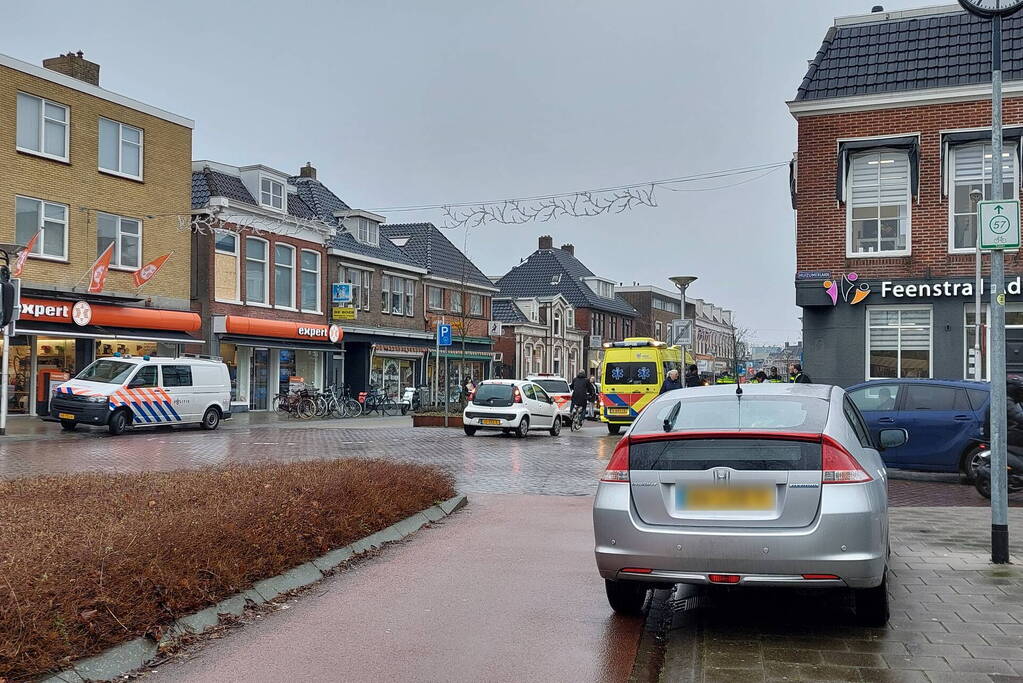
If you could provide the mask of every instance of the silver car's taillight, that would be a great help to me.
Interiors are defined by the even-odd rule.
[[[824,435],[822,449],[822,483],[827,484],[852,483],[863,483],[872,481],[872,478],[855,459],[851,454],[836,441]]]
[[[629,466],[629,437],[625,436],[620,440],[615,449],[609,463],[601,479],[602,482],[623,482],[627,483],[630,481]]]

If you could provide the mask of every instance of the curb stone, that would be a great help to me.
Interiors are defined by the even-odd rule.
[[[43,683],[84,683],[88,681],[106,681],[115,679],[143,667],[158,654],[161,649],[174,644],[185,634],[199,634],[218,623],[222,614],[241,616],[248,603],[263,604],[271,601],[280,595],[318,582],[330,571],[351,558],[371,549],[376,549],[409,536],[428,524],[450,515],[467,504],[467,497],[462,493],[452,498],[410,516],[384,529],[342,548],[336,549],[276,576],[259,581],[252,588],[233,595],[210,607],[178,619],[169,626],[159,643],[145,637],[140,637],[115,646],[100,654],[80,661],[71,668],[43,679]]]

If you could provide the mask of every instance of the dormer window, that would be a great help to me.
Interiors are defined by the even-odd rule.
[[[615,289],[613,281],[606,280],[594,277],[583,278],[583,280],[593,292],[602,298],[611,299],[615,299]]]
[[[284,184],[265,176],[260,179],[260,205],[279,211],[284,211]]]
[[[361,243],[374,246],[379,246],[379,225],[373,221],[363,217],[356,217],[355,233],[356,239]]]

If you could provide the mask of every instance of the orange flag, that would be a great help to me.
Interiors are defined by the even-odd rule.
[[[102,292],[109,269],[113,253],[114,244],[112,242],[94,264],[91,270],[88,292],[98,294]]]
[[[42,231],[37,231],[37,233],[30,239],[25,248],[17,257],[11,273],[13,277],[20,277],[24,267],[24,265],[38,238]]]
[[[157,258],[145,265],[133,274],[134,283],[136,288],[141,287],[154,277],[167,260],[169,259],[173,252],[171,252]]]

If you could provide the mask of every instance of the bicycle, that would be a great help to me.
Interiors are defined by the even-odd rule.
[[[363,414],[367,415],[374,411],[383,416],[387,416],[399,412],[399,407],[397,402],[392,399],[385,393],[379,392],[376,388],[371,385],[370,391],[366,395],[363,404]]]
[[[312,417],[316,414],[316,402],[306,394],[309,392],[301,391],[300,392],[282,393],[277,395],[274,400],[274,410],[281,414],[287,413],[292,417],[297,417],[303,419],[308,419]]]
[[[578,431],[582,429],[584,417],[585,409],[583,406],[573,405],[571,412],[571,421],[570,423],[571,431]]]

